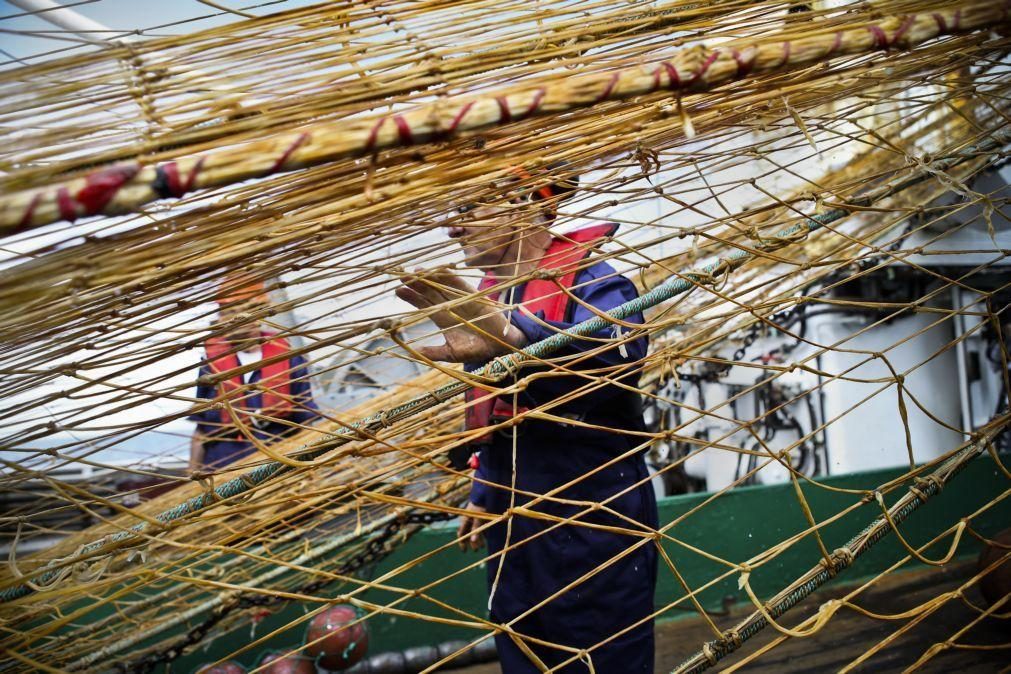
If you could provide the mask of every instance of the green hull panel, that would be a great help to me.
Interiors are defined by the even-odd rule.
[[[736,563],[745,561],[808,527],[792,485],[741,487],[709,502],[710,494],[694,494],[665,498],[659,503],[661,523],[678,522],[668,533],[680,541],[716,557]],[[952,485],[911,517],[900,529],[910,544],[921,544],[1002,494],[1009,486],[988,455],[977,459]],[[371,654],[458,639],[477,639],[480,630],[385,614],[369,619]],[[820,560],[817,543],[809,536],[752,572],[751,585],[760,597],[770,597]],[[430,597],[482,618],[487,616],[484,568],[473,568],[426,591]],[[392,580],[389,584],[408,590],[424,587],[480,559],[476,553],[465,554],[454,548],[443,551]],[[372,572],[372,579],[450,543],[456,534],[454,523],[430,527],[411,538]],[[188,672],[251,643],[251,626],[247,624],[178,659],[167,671]],[[728,567],[669,541],[664,547],[690,587],[697,588],[728,571]],[[852,583],[887,568],[906,553],[896,537],[891,534],[833,582]],[[878,504],[866,503],[821,529],[824,541],[830,551],[846,542],[881,513]],[[805,483],[803,490],[818,522],[860,501],[858,495],[834,492]],[[903,474],[904,470],[884,470],[826,478],[823,484],[844,489],[870,490]],[[287,650],[299,646],[306,630],[303,625],[254,646],[235,659],[249,667],[268,650]],[[732,596],[738,603],[748,603],[748,597],[736,585],[740,574],[733,574],[698,594],[703,607],[719,612],[724,600]],[[291,621],[304,617],[313,605],[290,602],[256,625],[255,636],[261,638]],[[1011,499],[997,503],[973,524],[980,533],[991,534],[1011,525]],[[684,596],[683,588],[661,560],[656,598],[658,607]],[[396,605],[399,609],[452,619],[468,619],[464,615],[454,614],[418,597]],[[979,554],[979,543],[969,535],[962,539],[958,558]],[[361,598],[382,605],[403,595],[372,590]],[[950,545],[950,537],[929,552],[931,558],[941,557]],[[693,613],[674,609],[664,618],[676,618]],[[324,590],[331,597],[348,589],[333,586]]]

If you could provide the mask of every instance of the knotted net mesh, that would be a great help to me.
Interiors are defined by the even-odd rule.
[[[959,603],[1008,557],[998,542],[998,560],[905,610],[888,612],[864,597],[911,565],[946,566],[990,542],[1006,520],[1007,277],[1008,7],[1007,3],[538,2],[367,2],[253,7],[214,28],[126,39],[13,64],[0,71],[2,284],[0,289],[3,533],[8,562],[0,575],[3,671],[146,671],[236,659],[264,672],[264,649],[306,652],[308,622],[333,604],[350,604],[373,631],[373,644],[403,644],[412,629],[455,642],[413,672],[451,665],[492,635],[504,635],[539,668],[605,672],[593,658],[650,621],[694,615],[706,637],[685,647],[676,672],[760,663],[785,642],[832,631],[846,612],[861,613],[889,627],[836,664],[839,670],[863,666],[948,603]],[[657,559],[657,589],[649,615],[614,618],[614,631],[592,642],[530,633],[521,617],[490,614],[487,595],[516,587],[505,560],[544,537],[573,530],[621,543],[620,551],[549,593],[529,597],[531,613],[601,588],[595,579],[647,547]],[[498,431],[515,456],[532,450],[524,427],[553,428],[555,443],[533,448],[563,465],[602,435],[614,441],[608,460],[539,491],[497,482],[508,507],[477,516],[477,533],[509,530],[519,520],[543,533],[465,555],[471,536],[454,533],[473,486],[489,480],[448,458],[488,431],[465,424],[470,388],[495,394],[512,412]],[[468,243],[505,248],[475,205],[511,214],[514,242],[533,246],[546,229],[564,242],[589,225],[616,223],[613,235],[578,244],[585,254],[561,270],[497,268],[501,282],[491,295],[446,228],[467,227]],[[525,315],[542,337],[516,346],[488,325],[522,311],[515,289],[549,280],[590,318],[572,327]],[[963,638],[1007,605],[1007,595],[988,606],[974,602],[941,643],[904,654],[903,668],[1008,646]],[[459,329],[494,346],[494,357],[474,372],[429,356]],[[845,575],[882,538],[892,545],[845,595],[817,606],[803,598]],[[618,423],[595,403],[620,391],[642,400],[641,425]],[[616,503],[645,486],[661,500],[658,522],[625,516]],[[246,447],[237,462],[201,466],[191,453],[211,438]],[[603,308],[587,300],[592,285],[622,275],[639,293]],[[430,301],[414,307],[394,295],[406,283],[423,288]],[[649,472],[609,488],[615,471],[644,462]],[[768,626],[777,639],[750,650],[747,641]],[[233,336],[246,331],[256,357],[244,357]],[[916,520],[945,489],[928,529]],[[213,340],[224,341],[227,364],[208,355]],[[541,199],[546,185],[576,185]],[[537,387],[557,394],[530,402]]]

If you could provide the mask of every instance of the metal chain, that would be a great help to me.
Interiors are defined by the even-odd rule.
[[[158,665],[173,661],[185,653],[188,648],[202,641],[210,630],[235,610],[271,606],[290,601],[284,597],[248,593],[220,606],[202,622],[188,631],[182,638],[169,647],[148,653],[136,660],[115,665],[117,671],[143,674],[153,671]],[[341,564],[333,573],[337,575],[351,575],[365,567],[379,562],[393,551],[393,546],[388,545],[389,541],[401,531],[404,526],[415,525],[426,526],[436,522],[452,519],[456,515],[440,512],[407,513],[389,522],[380,534],[373,537],[362,550]],[[338,579],[332,578],[320,578],[293,590],[296,594],[313,594]]]
[[[732,362],[710,364],[705,371],[698,373],[678,374],[679,379],[690,383],[715,382],[727,375],[735,363],[743,361],[747,351],[757,339],[763,326],[763,322],[757,322],[751,325],[743,339],[741,346],[733,353]],[[883,250],[889,253],[898,252],[916,225],[922,223],[923,215],[919,213],[908,219],[906,225],[897,239]],[[806,306],[801,302],[788,309],[772,314],[767,320],[774,325],[786,325],[796,315],[806,310]],[[851,272],[841,269],[827,276],[818,283],[823,286],[832,284],[849,276]],[[885,256],[875,256],[856,262],[857,268],[861,270],[870,268],[880,263]],[[799,342],[776,350],[783,355],[787,355],[799,346]],[[807,295],[807,288],[802,294]]]
[[[730,362],[718,363],[711,363],[704,371],[697,373],[677,374],[678,379],[691,383],[698,384],[702,382],[715,382],[727,375],[736,362],[742,361],[748,350],[759,337],[763,325],[760,321],[750,327],[744,337],[740,346],[734,353]],[[780,314],[775,314],[769,319],[774,323],[787,318],[796,308]],[[778,318],[782,315],[782,319]]]

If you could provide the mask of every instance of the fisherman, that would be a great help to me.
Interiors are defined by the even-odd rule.
[[[498,515],[547,495],[529,508],[551,519],[518,513],[487,528],[489,607],[492,621],[510,626],[533,659],[505,632],[495,636],[502,669],[507,674],[542,671],[535,659],[550,668],[575,656],[580,648],[592,650],[559,672],[653,673],[654,650],[652,614],[657,563],[655,546],[641,537],[584,525],[600,525],[645,531],[658,527],[656,504],[642,451],[635,451],[645,429],[637,386],[638,368],[648,349],[646,335],[629,335],[628,323],[643,323],[642,314],[637,314],[555,354],[572,374],[560,374],[543,365],[522,370],[520,391],[494,397],[477,388],[468,396],[467,425],[476,435],[487,430],[470,464],[477,468],[467,510]],[[419,355],[434,361],[463,362],[470,371],[490,359],[539,341],[637,297],[635,286],[604,261],[587,262],[591,250],[616,232],[615,224],[600,224],[555,237],[549,230],[560,202],[573,194],[577,183],[540,175],[541,186],[525,190],[534,178],[516,168],[503,188],[514,194],[500,205],[465,206],[449,233],[463,248],[466,265],[485,271],[479,300],[460,301],[476,291],[452,272],[416,270],[397,290],[397,296],[422,310],[451,301],[451,306],[431,316],[446,340],[444,345],[419,347]],[[482,538],[474,531],[486,520],[465,516],[459,527],[460,544],[479,550]],[[513,416],[534,409],[553,417],[525,418],[519,426],[508,423]],[[588,509],[593,502],[603,504],[609,512]],[[558,524],[559,518],[574,518],[574,524]]]
[[[245,320],[243,314],[265,307],[270,302],[261,282],[243,283],[239,280],[239,288],[224,292],[218,299],[220,311],[218,323],[224,333],[210,336],[205,343],[206,357],[200,368],[196,395],[199,399],[225,401],[226,405],[206,407],[188,418],[198,425],[191,439],[189,470],[195,473],[218,469],[255,452],[257,443],[268,444],[297,433],[305,425],[319,418],[312,396],[306,362],[302,356],[292,353],[288,340],[255,321]],[[226,286],[236,286],[232,279]]]

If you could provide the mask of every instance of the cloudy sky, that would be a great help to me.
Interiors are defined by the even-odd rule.
[[[95,42],[134,33],[150,37],[183,34],[209,28],[242,19],[240,15],[223,11],[194,0],[173,0],[169,2],[154,0],[64,0],[59,3],[87,18],[111,29],[111,33],[94,33]],[[95,48],[86,41],[92,36],[73,35],[36,16],[26,15],[25,10],[6,0],[0,0],[0,47],[4,52],[4,61],[19,59],[32,61],[43,58],[51,58],[56,51],[65,54]],[[261,15],[312,4],[309,0],[221,0],[213,4],[257,15]]]

